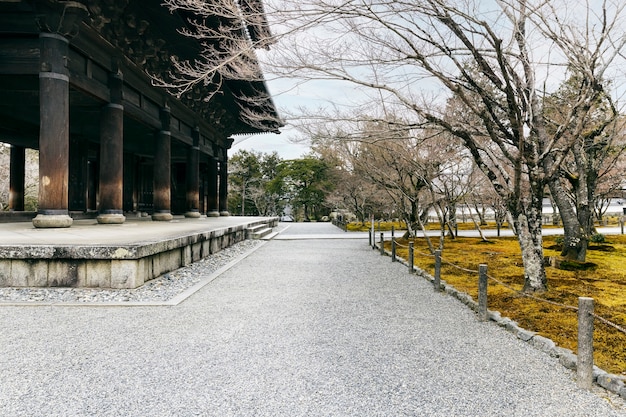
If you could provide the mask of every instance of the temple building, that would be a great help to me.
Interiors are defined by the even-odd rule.
[[[10,211],[24,211],[25,148],[39,150],[39,187],[38,210],[32,221],[37,228],[71,227],[74,213],[88,213],[98,217],[98,223],[123,223],[127,213],[149,213],[155,221],[169,221],[174,213],[189,217],[228,215],[227,198],[228,150],[232,143],[231,135],[276,132],[282,125],[262,76],[214,76],[184,91],[165,88],[159,84],[171,78],[173,60],[194,62],[207,53],[201,41],[182,33],[194,18],[192,12],[170,11],[161,1],[105,0],[64,1],[54,0],[0,0],[0,142],[11,144]],[[233,34],[249,45],[268,46],[270,36],[260,0],[240,0],[234,5],[242,13],[239,18],[219,16],[197,18],[207,25],[230,25]],[[255,18],[245,19],[248,12]]]

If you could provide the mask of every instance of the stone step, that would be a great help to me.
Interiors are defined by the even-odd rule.
[[[272,228],[265,228],[251,233],[251,238],[254,239],[259,239],[263,238],[268,235],[272,233]]]
[[[261,239],[270,234],[271,234],[273,229],[267,224],[260,224],[248,228],[247,232],[248,234],[248,238],[253,239]]]
[[[272,239],[280,233],[273,231],[271,233],[261,238],[263,240],[270,240]]]

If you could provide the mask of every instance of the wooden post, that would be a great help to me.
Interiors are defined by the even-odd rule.
[[[161,111],[161,118],[162,128],[156,135],[156,141],[154,161],[154,193],[153,197],[154,211],[151,219],[157,221],[169,221],[173,219],[171,212],[171,140],[170,123],[171,117],[169,107],[165,106]]]
[[[122,97],[123,81],[121,72],[117,72],[110,75],[109,79],[111,102],[102,108],[100,118],[100,164],[99,187],[100,199],[99,214],[96,221],[101,224],[123,224],[125,220],[123,213],[123,186],[124,180],[123,169],[124,165],[123,142],[123,125],[124,109],[122,103]]]
[[[480,264],[479,267],[478,297],[478,317],[479,321],[488,321],[487,296],[488,283],[487,270],[487,264]]]
[[[392,262],[396,262],[396,243],[395,238],[392,237],[391,244],[392,242],[392,251],[391,260]]]
[[[384,233],[380,233],[380,251],[381,255],[384,255]]]
[[[435,266],[434,279],[433,283],[435,292],[440,292],[441,290],[441,276],[440,278],[441,272],[441,250],[436,250],[435,253]]]
[[[372,245],[372,249],[376,249],[376,231],[374,223],[374,216],[372,213],[372,220],[370,224],[370,234],[371,232],[370,239],[370,244]]]
[[[577,364],[577,383],[580,388],[591,389],[593,382],[593,343],[594,321],[593,315],[594,309],[594,302],[593,298],[585,297],[579,297],[578,314],[578,341]]]
[[[186,200],[187,210],[185,213],[185,218],[200,218],[199,203],[199,192],[200,188],[199,173],[199,145],[200,133],[199,128],[196,127],[192,132],[193,144],[187,151],[186,178]]]
[[[229,216],[230,214],[228,210],[228,165],[227,161],[226,150],[224,150],[224,154],[223,159],[220,163],[219,172],[219,212],[220,216]]]
[[[218,188],[218,160],[214,157],[209,157],[208,166],[208,174],[207,197],[207,217],[219,217]]]
[[[409,257],[408,261],[409,273],[414,273],[414,242],[410,242],[409,245],[409,253],[408,257]]]
[[[86,212],[90,209],[96,210],[98,208],[96,203],[95,192],[95,185],[92,193],[89,192],[90,167],[89,160],[89,142],[82,137],[75,135],[71,135],[69,141],[69,158],[68,175],[70,187],[68,187],[68,210],[71,212]],[[92,182],[98,175],[91,175]],[[90,207],[90,197],[93,203]],[[95,166],[99,166],[96,162]]]
[[[73,221],[69,214],[68,206],[69,164],[69,72],[66,65],[66,58],[68,54],[68,39],[58,34],[52,33],[40,33],[40,62],[39,85],[40,94],[39,101],[40,106],[39,163],[39,187],[38,214],[33,220],[33,225],[38,228],[55,228],[70,227]]]
[[[89,14],[87,7],[79,2],[38,2],[39,11],[37,24],[41,31],[39,35],[39,187],[38,214],[32,221],[35,228],[61,228],[70,227],[73,222],[68,210],[69,164],[69,114],[70,110],[69,95],[69,71],[68,67],[69,47],[69,38],[77,34],[81,23]]]

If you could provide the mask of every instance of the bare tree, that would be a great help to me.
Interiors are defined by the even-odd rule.
[[[612,145],[607,151],[608,156],[603,161],[601,170],[598,175],[598,184],[595,192],[594,213],[597,220],[601,221],[608,208],[612,200],[618,197],[622,202],[624,197],[623,192],[626,184],[624,180],[624,172],[626,172],[626,159],[625,155],[626,147],[626,134],[625,125],[626,121],[622,115],[609,130],[608,134],[613,136]]]
[[[525,269],[524,290],[529,292],[544,291],[547,287],[543,258],[541,227],[542,200],[545,186],[557,176],[559,166],[576,138],[580,136],[575,130],[600,96],[607,96],[609,72],[624,60],[621,54],[626,40],[621,19],[624,5],[616,0],[571,5],[564,1],[501,0],[487,3],[477,0],[428,0],[417,2],[395,1],[358,1],[330,2],[321,0],[287,1],[275,13],[281,14],[282,23],[289,26],[283,33],[290,33],[299,27],[314,28],[303,43],[282,41],[286,48],[273,65],[305,79],[328,79],[349,81],[372,93],[364,97],[414,113],[408,125],[437,127],[460,139],[506,205],[520,244]],[[548,129],[542,101],[573,71],[584,74],[586,82],[582,83],[562,124]],[[457,113],[452,115],[446,101],[454,97]]]
[[[39,182],[38,165],[38,150],[26,149],[25,156],[25,172],[24,185],[25,211],[36,211]],[[10,166],[10,146],[0,142],[0,211],[9,210]]]
[[[348,140],[339,140],[334,134],[330,137],[315,135],[311,142],[313,151],[334,168],[336,187],[327,198],[328,203],[337,209],[347,210],[363,223],[373,214],[382,212],[389,204],[384,195],[385,191],[369,180],[364,174],[355,168],[354,158],[359,156],[359,142]]]
[[[266,91],[265,82],[255,51],[260,48],[268,48],[274,41],[269,30],[261,0],[222,0],[210,1],[188,0],[163,0],[163,6],[180,15],[187,24],[178,30],[184,35],[194,40],[200,46],[197,55],[190,57],[170,56],[172,69],[166,73],[151,74],[154,84],[164,88],[177,97],[184,97],[209,103],[215,94],[227,92],[233,94],[235,103],[238,105],[241,119],[248,124],[263,130],[276,129],[284,124],[276,114],[272,100]]]
[[[550,96],[546,97],[544,107],[548,129],[560,129],[569,146],[560,150],[565,156],[558,172],[548,183],[553,201],[558,208],[563,223],[565,234],[562,255],[571,260],[585,262],[588,243],[595,231],[594,213],[599,197],[597,192],[603,176],[607,179],[607,169],[616,163],[623,150],[621,131],[617,129],[618,113],[611,97],[607,95],[602,85],[595,87],[598,91],[594,98],[591,94],[584,108],[576,118],[571,113],[580,97],[580,91],[586,89],[590,81],[586,75],[576,74],[563,84],[561,88]]]

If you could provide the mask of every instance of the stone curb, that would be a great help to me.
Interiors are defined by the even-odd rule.
[[[262,242],[247,251],[237,256],[231,261],[214,271],[192,286],[184,290],[170,299],[163,301],[127,301],[85,302],[65,302],[57,301],[53,302],[47,301],[7,301],[9,302],[0,301],[0,308],[5,307],[40,307],[44,306],[51,307],[172,307],[180,304],[197,292],[216,279],[225,272],[266,244],[268,242]]]
[[[514,321],[507,317],[502,317],[500,312],[488,310],[489,319],[513,334],[523,341],[543,352],[548,354],[552,357],[559,359],[559,363],[567,369],[575,371],[577,366],[577,355],[570,350],[559,347],[550,339],[539,335],[536,333],[522,328]],[[594,365],[593,370],[593,382],[608,391],[620,396],[626,400],[626,377],[609,373]],[[441,280],[441,288],[448,294],[456,298],[464,304],[474,311],[478,311],[478,303],[468,294],[460,291],[448,284],[443,280]],[[434,277],[425,271],[414,265],[413,270],[415,275],[425,279],[431,283],[434,281]],[[402,258],[396,257],[397,262],[408,267],[408,262]],[[385,255],[391,256],[391,251],[384,250]]]

